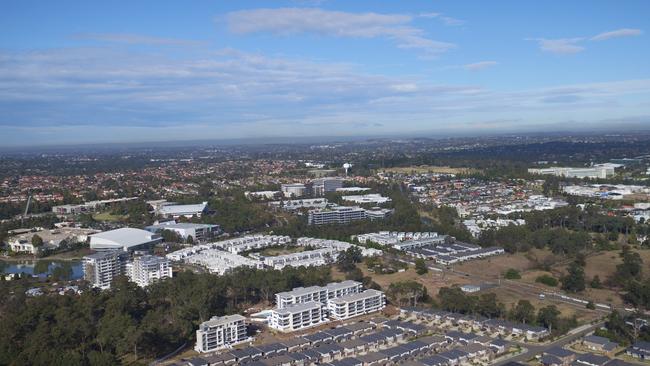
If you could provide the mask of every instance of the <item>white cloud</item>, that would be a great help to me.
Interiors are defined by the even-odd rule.
[[[401,92],[413,92],[418,90],[417,84],[413,83],[407,83],[405,84],[397,84],[392,86],[392,89]]]
[[[436,54],[447,51],[455,47],[454,44],[439,41],[428,38],[423,30],[410,25],[412,17],[408,15],[397,14],[353,13],[312,8],[278,8],[276,9],[258,9],[237,11],[229,13],[227,17],[228,26],[230,31],[237,34],[246,34],[266,32],[281,35],[312,33],[338,37],[355,38],[384,38],[394,41],[399,48],[410,49],[418,49],[430,54]]]
[[[80,33],[73,35],[73,38],[83,40],[91,40],[110,43],[137,44],[159,45],[182,46],[196,46],[204,44],[200,41],[188,40],[173,38],[158,37],[145,35],[126,33]]]
[[[529,38],[525,40],[536,41],[542,51],[558,54],[573,54],[581,52],[585,50],[584,46],[579,45],[579,43],[587,40],[594,41],[602,41],[615,38],[635,36],[641,35],[643,32],[638,29],[633,29],[625,28],[612,31],[604,32],[588,38],[582,37],[556,39],[536,38]]]
[[[442,21],[445,25],[450,26],[457,26],[464,25],[466,21],[459,19],[443,15],[442,13],[430,12],[427,13],[421,13],[420,12],[419,17],[432,19],[436,18]]]
[[[522,120],[522,124],[560,120],[578,115],[585,120],[647,113],[647,105],[634,105],[635,101],[650,95],[650,79],[558,86],[553,88],[501,92],[487,89],[479,85],[454,85],[436,84],[423,75],[379,75],[369,73],[349,64],[330,63],[272,57],[229,49],[187,54],[182,57],[172,51],[169,58],[160,52],[132,51],[113,46],[100,48],[76,48],[0,53],[0,125],[3,131],[20,128],[40,131],[63,126],[89,139],[129,130],[137,134],[133,137],[158,135],[162,138],[194,138],[333,135],[342,134],[404,133],[421,130],[468,128],[470,121],[493,120]]]
[[[574,38],[554,39],[550,39],[538,38],[536,39],[527,39],[530,40],[537,41],[539,46],[542,51],[547,52],[558,54],[573,54],[578,53],[584,50],[585,48],[576,44],[584,39],[582,38]]]
[[[464,65],[463,66],[464,69],[471,71],[478,71],[482,70],[498,65],[498,62],[494,61],[479,61],[481,62],[472,63]]]
[[[633,29],[625,28],[601,33],[589,39],[595,41],[599,41],[608,40],[614,38],[634,36],[638,36],[642,34],[642,31],[639,29]]]

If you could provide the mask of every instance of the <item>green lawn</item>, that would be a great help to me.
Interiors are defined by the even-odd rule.
[[[101,213],[98,213],[93,215],[93,219],[97,221],[101,221],[116,222],[125,220],[129,216],[127,215],[114,215],[109,212],[105,212]]]
[[[304,247],[300,246],[289,246],[285,247],[282,247],[266,248],[260,252],[261,255],[266,256],[276,256],[280,255],[300,252],[304,251]]]

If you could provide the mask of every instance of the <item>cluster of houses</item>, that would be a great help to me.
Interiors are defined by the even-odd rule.
[[[364,366],[397,365],[406,362],[416,362],[420,365],[447,366],[476,363],[485,363],[506,352],[510,346],[503,340],[486,337],[467,340],[453,334],[439,335],[431,335],[431,329],[425,326],[406,321],[381,318],[374,318],[367,321],[347,324],[265,344],[237,349],[231,349],[221,353],[203,355],[176,364],[179,365],[204,366],[240,365],[255,366],[307,366],[312,365],[345,366],[351,365]]]
[[[489,247],[485,248],[472,244],[460,242],[442,244],[434,247],[424,247],[407,250],[409,254],[415,257],[433,260],[437,263],[444,265],[449,265],[477,259],[481,259],[493,256],[504,254],[505,250],[501,247]]]
[[[363,256],[373,256],[382,254],[382,250],[360,247],[346,242],[312,238],[298,238],[295,245],[313,249],[273,256],[265,256],[258,253],[251,253],[247,256],[242,255],[243,252],[258,250],[269,247],[283,245],[292,245],[292,240],[289,236],[267,235],[249,235],[243,237],[211,243],[196,245],[178,250],[167,254],[167,258],[173,261],[180,261],[205,267],[210,273],[223,274],[235,268],[244,266],[254,268],[271,268],[280,270],[286,267],[315,266],[324,265],[336,260],[339,253],[353,247],[359,247]]]
[[[413,256],[429,260],[433,260],[443,265],[448,265],[475,259],[480,259],[505,253],[504,249],[500,247],[483,248],[477,245],[456,241],[453,237],[446,235],[440,235],[434,232],[402,232],[380,231],[381,232],[363,234],[352,236],[353,241],[355,239],[362,243],[373,243],[385,246],[390,246],[398,250],[404,251]]]
[[[542,327],[519,323],[498,319],[490,319],[478,316],[474,316],[432,309],[426,309],[407,307],[401,309],[401,314],[407,318],[440,329],[453,329],[458,330],[459,335],[468,340],[479,337],[476,333],[480,332],[493,337],[505,337],[530,341],[538,341],[550,335],[548,329]]]
[[[511,341],[540,341],[549,336],[549,331],[545,328],[499,320],[476,317],[430,309],[412,308],[402,308],[399,315],[390,319],[383,317],[366,318],[361,321],[349,323],[339,322],[336,327],[324,328],[288,337],[281,335],[274,338],[272,342],[256,345],[242,345],[253,341],[245,333],[245,318],[239,315],[212,319],[209,324],[215,327],[231,321],[233,327],[219,336],[212,336],[209,341],[226,340],[233,343],[221,347],[219,353],[210,352],[191,359],[178,361],[175,365],[200,366],[221,366],[234,365],[257,366],[382,366],[386,365],[431,366],[459,366],[486,365],[502,359],[511,349]],[[546,348],[536,358],[541,366],[629,366],[633,364],[611,358],[620,346],[604,337],[588,335],[575,342],[574,347],[582,353],[559,347]],[[359,293],[361,286],[352,281],[319,287],[309,288],[298,288],[293,291],[275,294],[278,308],[289,308],[298,304],[323,301],[334,292],[347,296]],[[638,341],[626,351],[628,355],[645,360],[650,353],[650,342]],[[208,343],[197,342],[197,351],[204,352],[203,345]],[[511,361],[507,366],[524,366]],[[197,333],[205,331],[203,324]],[[241,344],[236,348],[231,346]]]

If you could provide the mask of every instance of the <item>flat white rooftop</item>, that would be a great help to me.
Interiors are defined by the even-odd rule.
[[[161,237],[148,231],[134,228],[121,228],[90,235],[90,245],[91,249],[126,249],[155,242],[163,241]]]

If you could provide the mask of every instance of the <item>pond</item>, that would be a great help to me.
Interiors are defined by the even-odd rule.
[[[4,274],[17,273],[23,273],[31,275],[36,274],[44,274],[51,275],[56,267],[65,267],[69,266],[72,272],[72,276],[71,279],[78,279],[83,277],[82,261],[78,260],[62,261],[42,259],[40,260],[31,260],[9,261],[0,260],[0,273]]]

